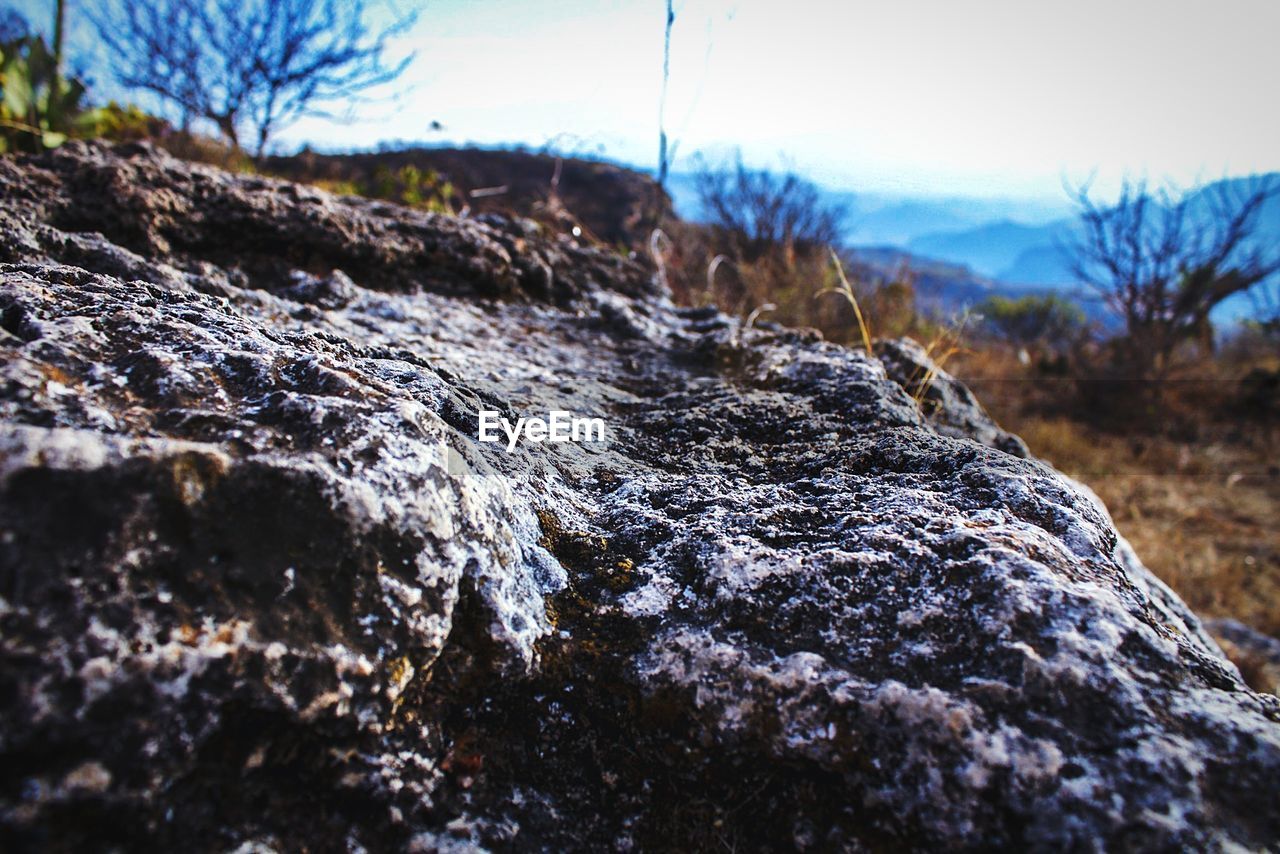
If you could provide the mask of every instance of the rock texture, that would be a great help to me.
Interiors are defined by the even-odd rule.
[[[71,145],[37,158],[0,162],[0,630],[0,847],[11,850],[200,848],[254,850],[940,849],[1262,848],[1280,846],[1280,702],[1249,691],[1191,613],[1135,559],[1094,497],[1026,454],[952,379],[937,371],[916,405],[918,349],[886,343],[878,359],[774,326],[746,329],[711,311],[676,309],[635,263],[516,221],[450,219],[179,163],[151,149]],[[474,441],[479,408],[520,416],[562,408],[608,421],[606,445],[525,445],[513,453]]]
[[[1280,640],[1257,631],[1231,618],[1214,618],[1206,621],[1206,629],[1241,670],[1246,682],[1258,690],[1280,695]]]

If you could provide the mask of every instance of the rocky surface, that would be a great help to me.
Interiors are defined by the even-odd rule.
[[[1215,618],[1205,621],[1206,629],[1239,668],[1247,683],[1258,690],[1280,695],[1280,640],[1257,631],[1231,618]]]
[[[883,344],[878,359],[770,325],[746,330],[715,312],[675,309],[638,265],[518,222],[444,218],[179,163],[150,149],[70,145],[36,159],[0,160],[0,798],[0,846],[11,851],[196,846],[213,850],[939,849],[1264,848],[1280,845],[1280,701],[1251,692],[1187,608],[1137,561],[1094,496],[1032,458],[941,371],[919,392],[921,353],[906,344]],[[608,421],[604,445],[524,445],[513,453],[474,440],[480,408],[515,416],[562,408]]]

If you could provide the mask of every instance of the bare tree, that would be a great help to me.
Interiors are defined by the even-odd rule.
[[[388,65],[384,57],[389,40],[407,30],[416,19],[416,13],[397,15],[385,25],[373,26],[364,0],[120,0],[93,20],[105,45],[114,55],[120,84],[149,92],[179,109],[184,128],[197,119],[209,121],[237,149],[247,131],[253,138],[255,155],[261,158],[274,132],[303,115],[318,112],[322,104],[353,100],[368,88],[393,81],[403,72],[412,57]]]
[[[701,206],[715,233],[720,251],[738,261],[752,262],[779,249],[789,253],[818,251],[824,253],[840,240],[845,211],[841,206],[825,201],[816,186],[792,172],[777,175],[767,170],[749,170],[738,155],[732,167],[713,169],[703,165],[695,176]]]
[[[1273,182],[1264,178],[1220,183],[1206,189],[1177,193],[1167,188],[1152,192],[1144,181],[1125,181],[1115,205],[1098,205],[1090,198],[1088,185],[1072,192],[1079,213],[1082,236],[1068,247],[1076,277],[1100,292],[1110,309],[1125,323],[1126,335],[1117,342],[1123,363],[1140,380],[1160,380],[1167,376],[1178,348],[1191,339],[1211,340],[1210,312],[1227,298],[1249,290],[1280,270],[1280,254],[1268,251],[1252,239],[1264,204],[1280,190]]]

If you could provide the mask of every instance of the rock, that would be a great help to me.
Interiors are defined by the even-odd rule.
[[[447,218],[177,162],[149,148],[72,144],[38,157],[0,160],[0,674],[0,845],[9,850],[201,846],[223,850],[512,848],[550,850],[626,849],[1263,848],[1280,844],[1280,699],[1252,692],[1182,602],[1140,565],[1094,496],[1033,458],[989,420],[961,384],[935,370],[923,415],[906,362],[932,367],[910,343],[881,344],[880,359],[778,328],[741,329],[713,311],[676,309],[641,267],[608,251],[542,237],[519,222]],[[480,408],[513,417],[563,409],[608,422],[605,445],[525,444],[514,451],[474,441]]]
[[[1020,438],[1001,429],[989,416],[969,389],[935,364],[925,349],[912,339],[876,341],[875,351],[889,376],[913,394],[930,425],[943,435],[970,439],[1022,458],[1029,457],[1029,451]]]
[[[1205,621],[1205,628],[1221,645],[1226,654],[1240,669],[1247,682],[1257,690],[1280,695],[1280,640],[1257,631],[1236,620],[1227,618],[1216,618]]]

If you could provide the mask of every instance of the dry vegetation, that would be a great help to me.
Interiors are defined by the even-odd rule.
[[[1169,383],[1164,400],[1150,411],[1122,390],[1109,396],[1087,395],[1092,410],[1081,409],[1080,380],[1045,375],[1034,365],[1022,365],[1007,348],[983,347],[962,353],[950,368],[970,385],[1001,425],[1023,437],[1032,452],[1091,487],[1105,501],[1118,527],[1146,564],[1202,615],[1233,617],[1273,636],[1280,635],[1280,528],[1276,524],[1280,498],[1280,462],[1275,455],[1276,413],[1258,410],[1254,390],[1240,380],[1256,367],[1277,368],[1277,359],[1254,353],[1250,363],[1237,359],[1205,360],[1197,377]]]

